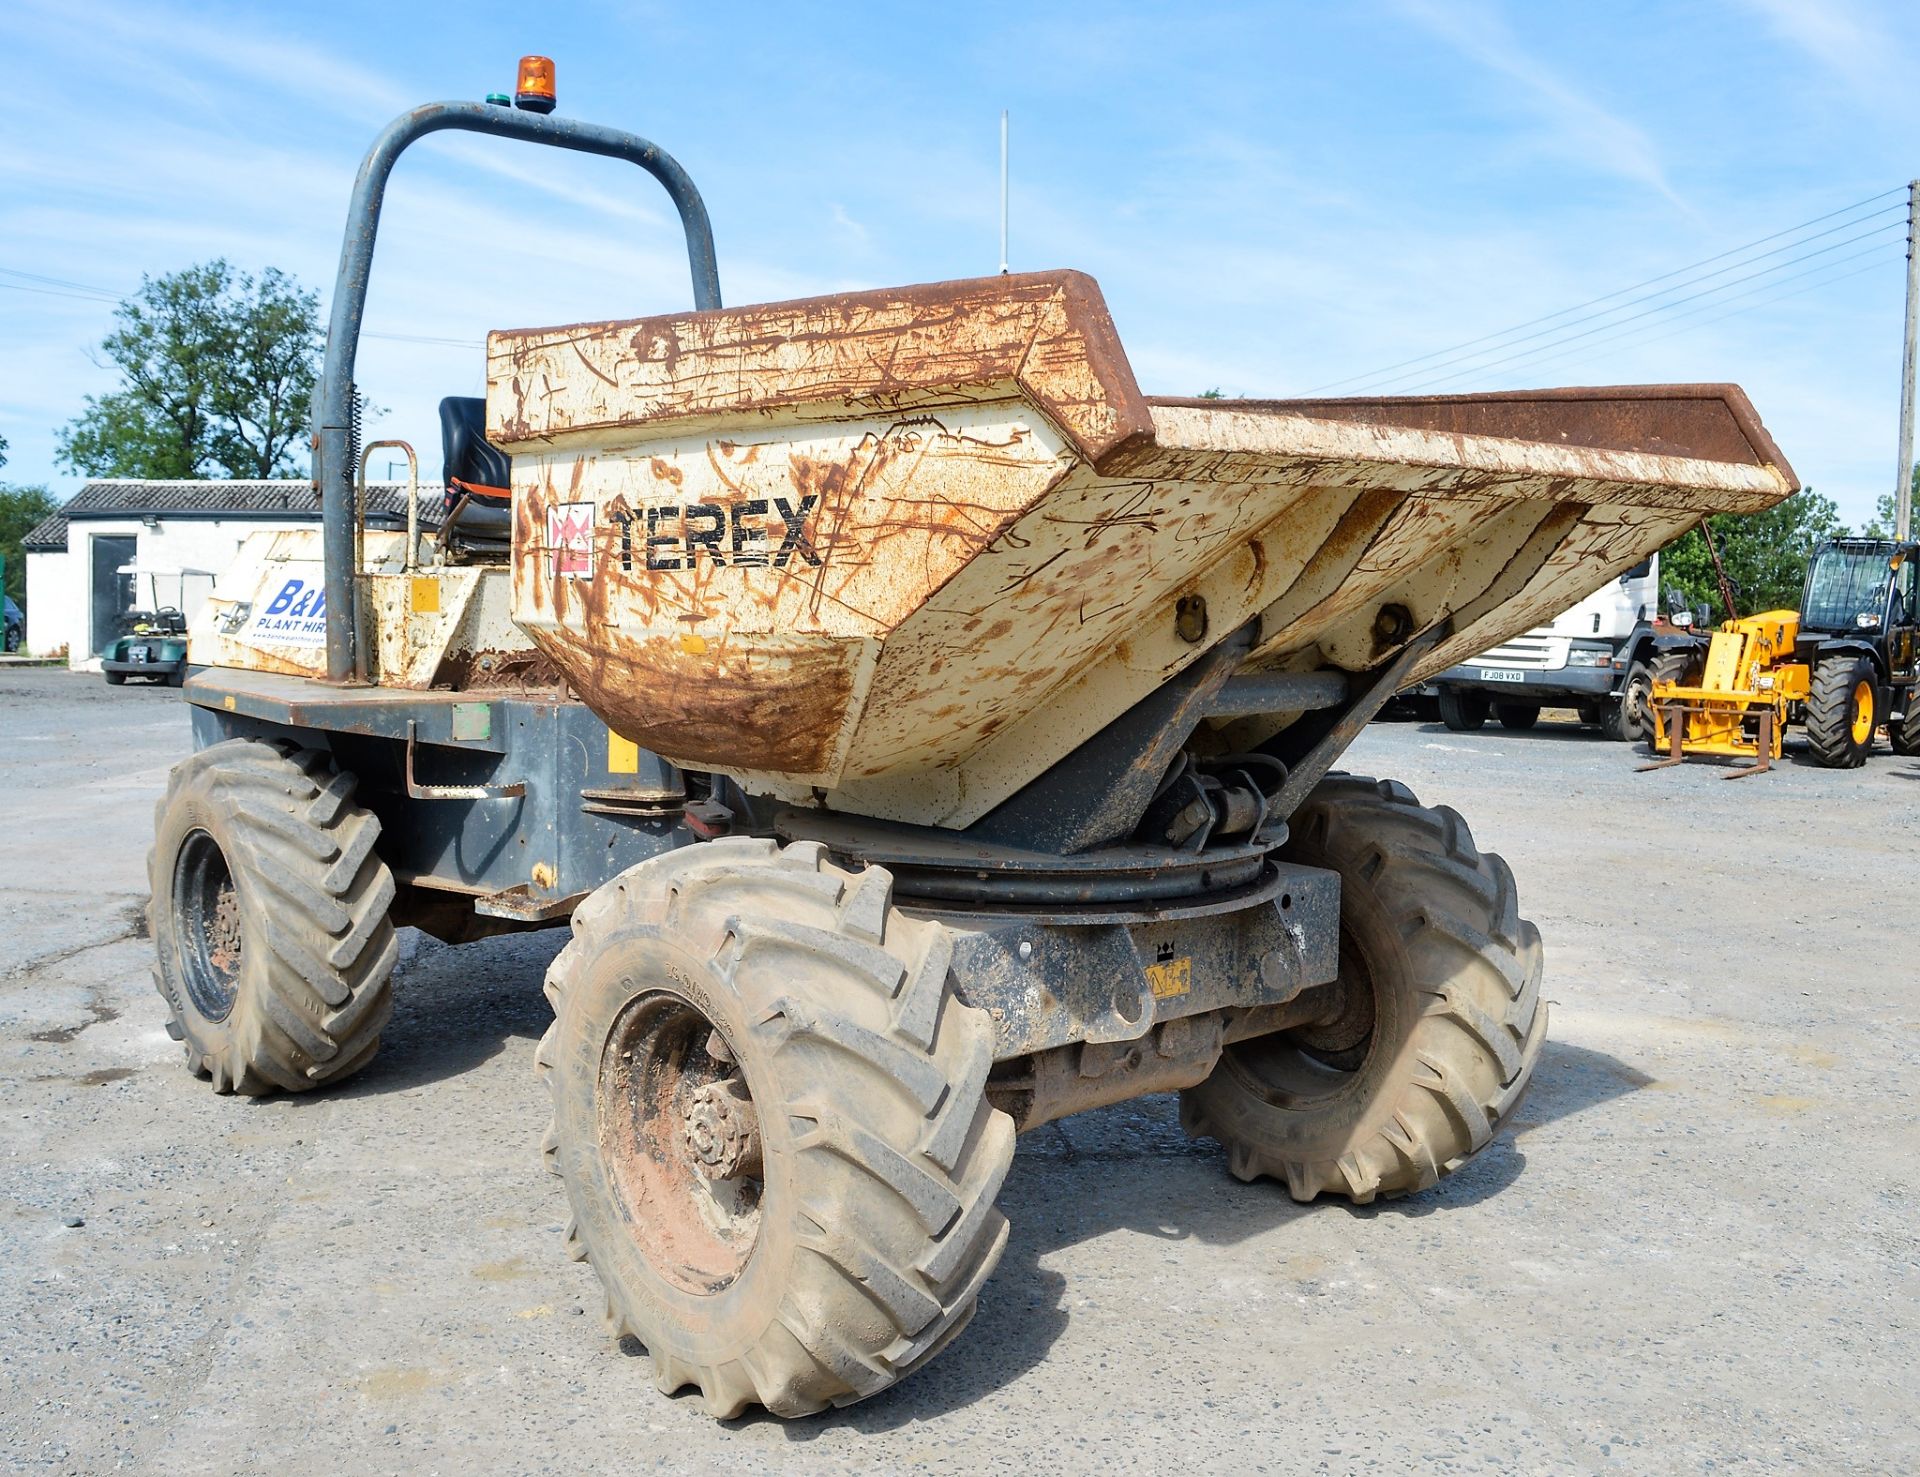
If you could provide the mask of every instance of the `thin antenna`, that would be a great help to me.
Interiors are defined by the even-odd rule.
[[[1000,273],[1004,275],[1009,272],[1008,251],[1009,113],[1003,108],[1000,124],[1001,163],[1000,180]]]
[[[1916,381],[1916,338],[1920,336],[1920,245],[1915,236],[1920,210],[1920,179],[1909,185],[1905,324],[1903,341],[1899,463],[1893,502],[1896,539],[1903,542],[1910,536],[1913,495],[1913,457]]]

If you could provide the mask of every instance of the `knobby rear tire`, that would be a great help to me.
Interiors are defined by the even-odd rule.
[[[1890,720],[1888,726],[1891,747],[1895,753],[1903,757],[1920,756],[1920,685],[1906,690],[1901,704],[1904,716],[1897,720]]]
[[[1182,1094],[1182,1123],[1190,1134],[1215,1138],[1227,1148],[1229,1168],[1242,1181],[1270,1175],[1303,1202],[1327,1192],[1361,1203],[1427,1189],[1483,1148],[1511,1117],[1531,1081],[1545,1038],[1548,1012],[1540,996],[1542,957],[1538,931],[1519,915],[1512,874],[1499,856],[1478,851],[1463,819],[1449,808],[1427,809],[1400,784],[1337,774],[1319,785],[1295,815],[1287,859],[1338,871],[1342,880],[1342,974],[1372,993],[1372,1035],[1367,1044],[1336,1065],[1300,1047],[1298,1034],[1285,1032],[1232,1045],[1207,1080]]]
[[[1701,664],[1695,653],[1685,650],[1670,650],[1656,654],[1648,669],[1649,691],[1645,729],[1641,737],[1648,755],[1655,758],[1667,757],[1668,729],[1652,699],[1656,685],[1696,686]]]
[[[183,1044],[188,1065],[222,1093],[304,1092],[342,1079],[368,1064],[392,1009],[391,980],[398,944],[388,915],[394,880],[375,850],[381,828],[375,815],[353,803],[354,776],[335,769],[325,752],[240,738],[209,747],[175,766],[155,816],[155,842],[149,858],[148,928],[156,950],[155,986],[169,1007],[168,1033]],[[220,892],[217,923],[204,912]]]

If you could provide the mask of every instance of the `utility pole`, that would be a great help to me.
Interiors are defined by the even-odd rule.
[[[1910,536],[1913,495],[1913,461],[1916,376],[1916,336],[1920,326],[1920,251],[1916,250],[1916,222],[1920,220],[1920,180],[1913,180],[1909,185],[1907,267],[1902,372],[1902,393],[1898,479],[1894,495],[1895,537],[1903,542]]]
[[[1008,255],[1008,181],[1009,159],[1009,113],[1003,108],[1000,131],[1001,157],[1000,188],[1000,272],[1003,276],[1009,272]],[[1909,287],[1909,312],[1910,322],[1909,349],[1911,352],[1911,327],[1913,282],[1912,271],[1910,266]],[[1916,182],[1914,189],[1920,192],[1920,182]]]

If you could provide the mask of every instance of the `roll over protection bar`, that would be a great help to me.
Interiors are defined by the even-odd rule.
[[[663,185],[678,210],[684,231],[696,310],[714,310],[722,306],[711,227],[700,193],[682,166],[652,142],[627,132],[556,116],[516,111],[478,102],[441,102],[414,108],[387,125],[364,157],[351,198],[331,308],[323,369],[313,426],[313,481],[320,498],[323,532],[327,679],[338,684],[354,679],[357,586],[354,576],[354,468],[350,447],[353,419],[353,377],[378,224],[388,178],[398,157],[422,136],[446,130],[477,132],[624,160],[644,169]]]

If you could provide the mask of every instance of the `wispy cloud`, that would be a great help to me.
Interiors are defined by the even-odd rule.
[[[63,1],[19,0],[40,28],[40,37],[91,53],[97,64],[168,85],[201,104],[197,114],[211,126],[206,130],[245,143],[246,132],[219,125],[232,112],[231,99],[265,89],[334,119],[359,125],[368,133],[422,100],[399,79],[364,58],[351,58],[310,40],[281,33],[255,20],[212,25],[170,8],[95,3],[81,16]],[[628,194],[578,183],[573,171],[549,158],[535,163],[502,149],[497,139],[483,141],[464,134],[442,134],[422,146],[457,159],[467,167],[610,218],[653,225],[663,217],[646,203],[650,182],[635,178]]]
[[[1561,151],[1590,168],[1649,188],[1683,210],[1691,209],[1672,186],[1653,141],[1642,128],[1614,113],[1566,80],[1557,69],[1521,44],[1502,15],[1488,5],[1430,0],[1394,0],[1398,10],[1471,61],[1516,85],[1516,95],[1552,133]]]
[[[863,249],[869,245],[871,237],[867,226],[853,217],[842,204],[835,203],[830,206],[831,219],[834,226],[851,245]]]
[[[36,41],[75,46],[99,60],[163,78],[198,98],[221,102],[222,98],[206,91],[211,74],[225,74],[229,80],[270,83],[277,92],[337,116],[359,117],[393,115],[414,100],[376,69],[335,54],[305,38],[295,38],[246,22],[213,25],[174,7],[98,3],[78,7],[65,0],[13,0],[20,7],[15,22],[28,21],[37,31]]]
[[[1857,98],[1876,103],[1895,101],[1911,106],[1913,62],[1893,35],[1851,0],[1739,0],[1742,7],[1758,14],[1770,31],[1845,86]]]

